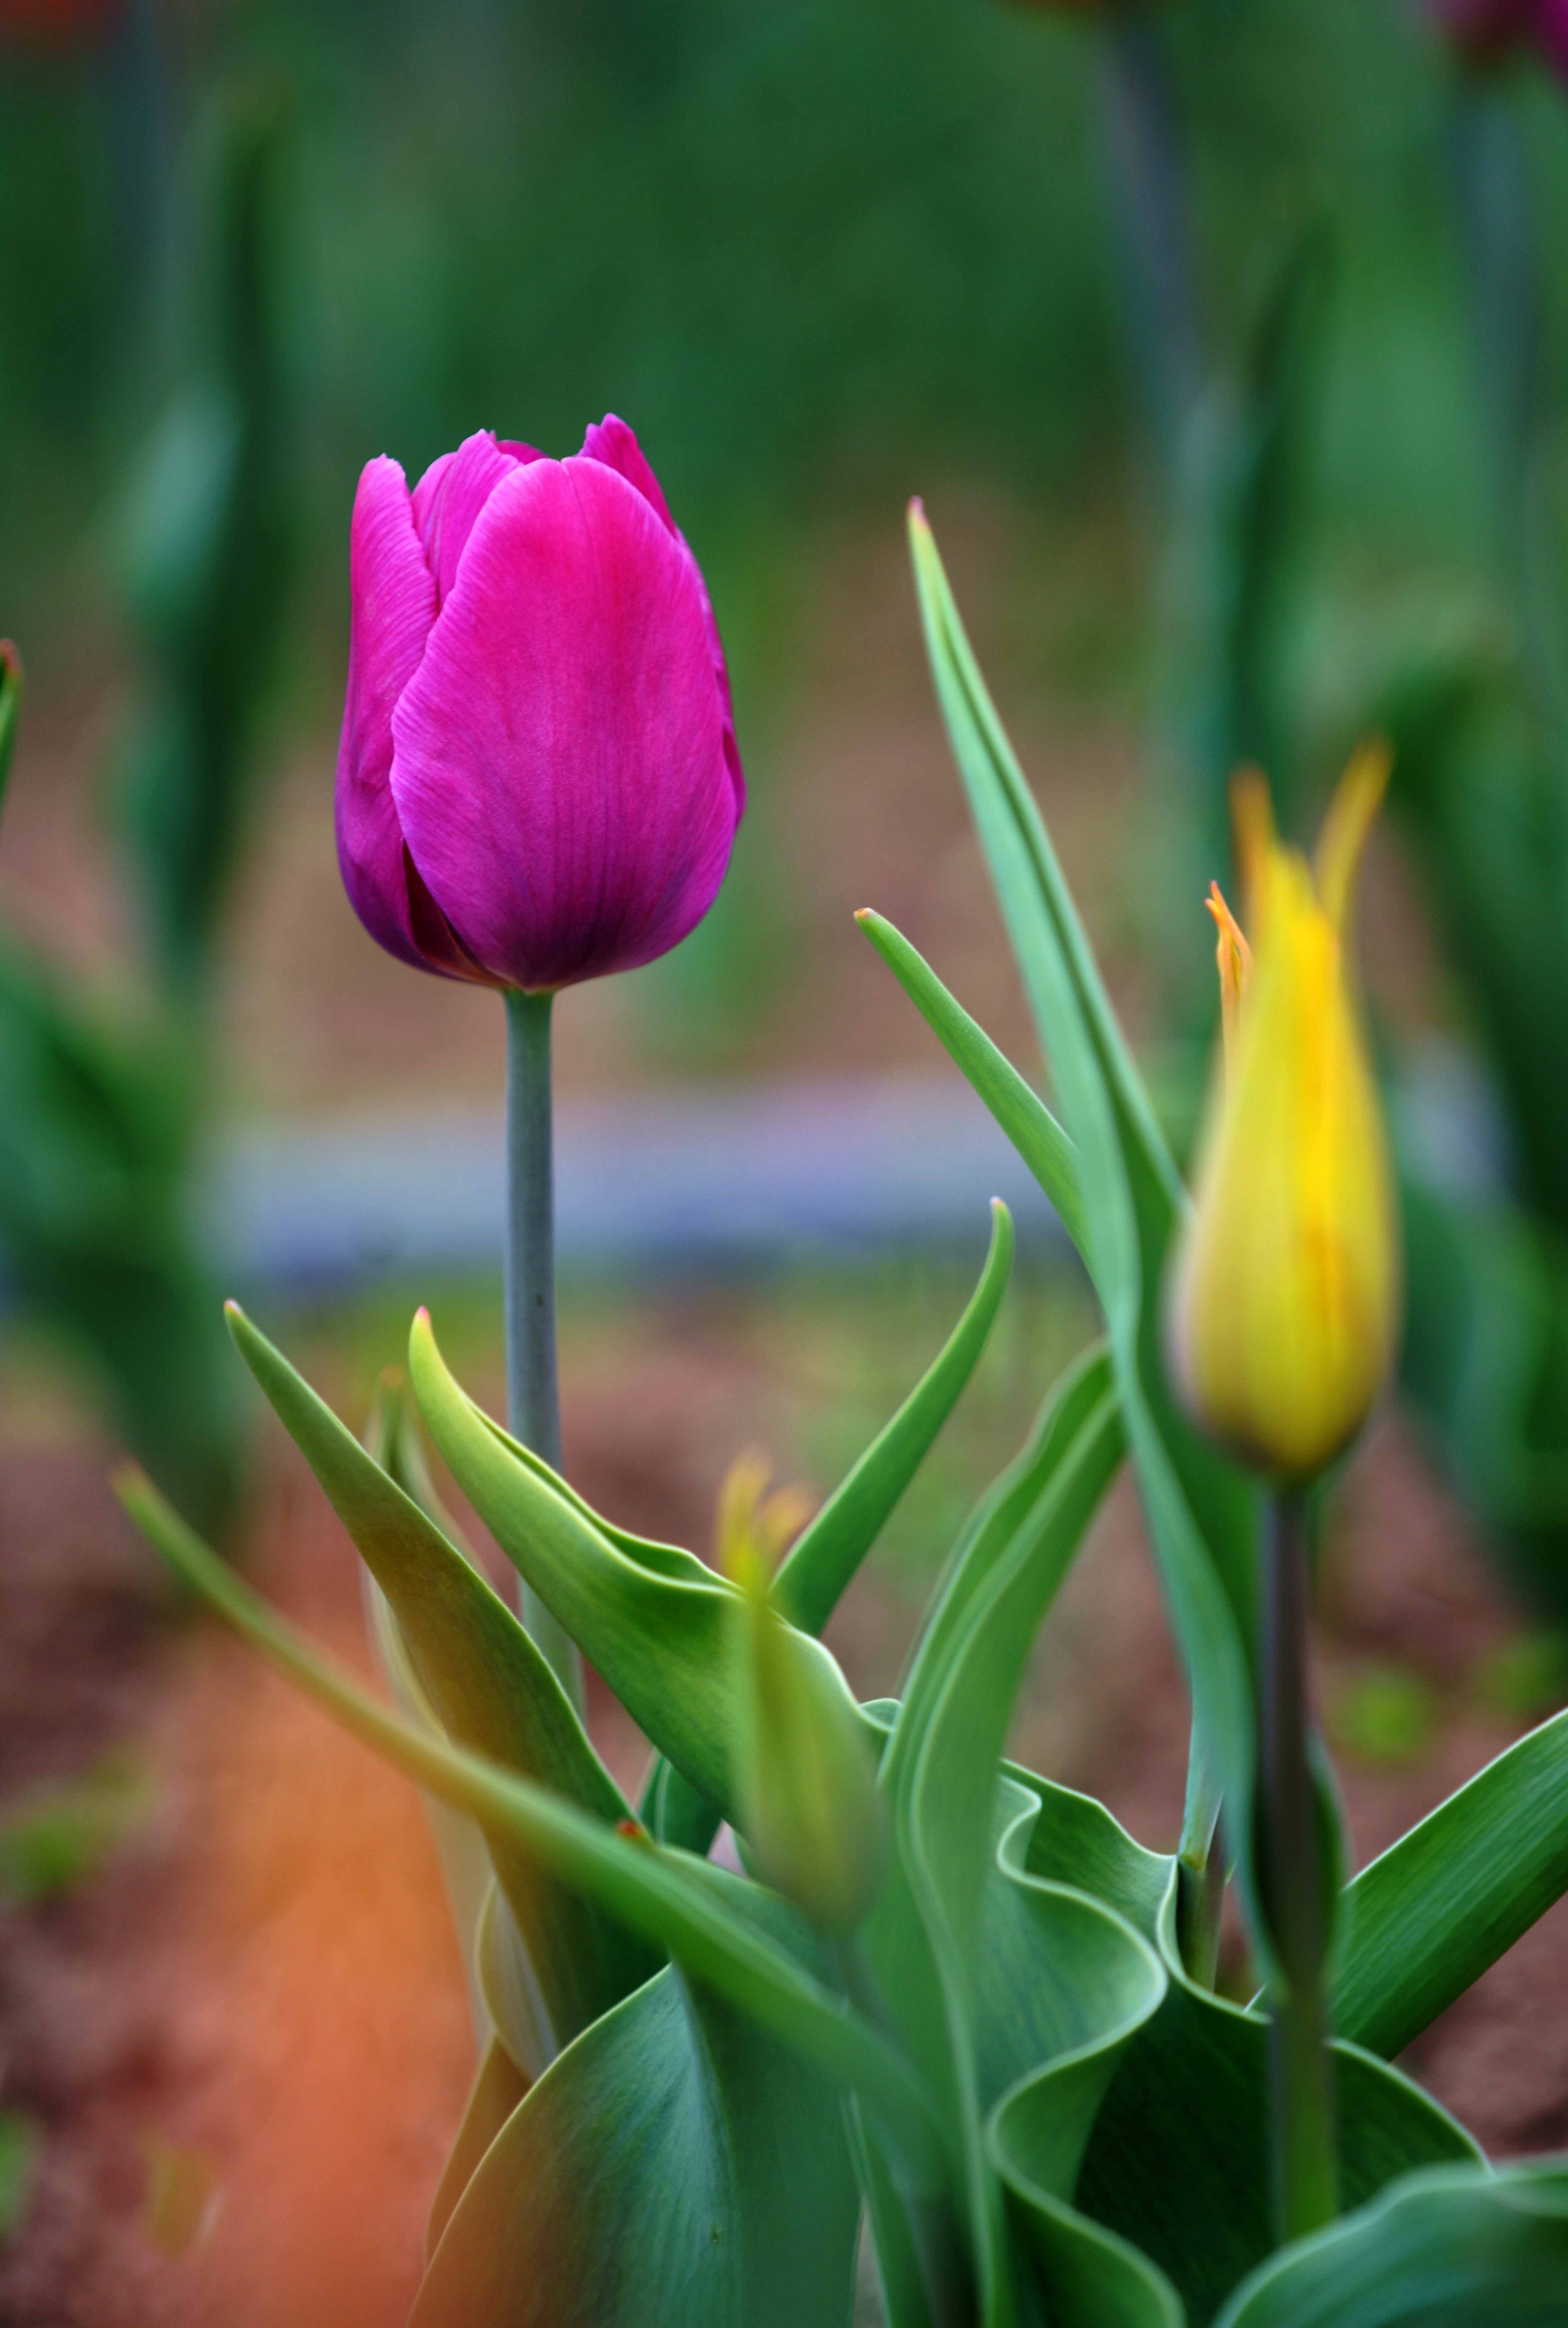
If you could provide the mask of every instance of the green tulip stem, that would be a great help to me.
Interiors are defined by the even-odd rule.
[[[1263,1603],[1261,1779],[1261,1875],[1277,1968],[1269,2001],[1272,2018],[1270,2057],[1271,2121],[1276,2227],[1281,2242],[1300,2239],[1327,2225],[1338,2212],[1337,2127],[1325,1976],[1329,1919],[1324,1892],[1324,1854],[1310,1752],[1310,1722],[1308,1685],[1309,1561],[1305,1507],[1300,1492],[1282,1488],[1271,1498],[1266,1531]]]
[[[516,1437],[558,1472],[561,1466],[554,1275],[551,994],[506,991],[507,1022],[507,1138],[508,1188],[504,1262],[505,1319],[509,1425]],[[568,1633],[526,1584],[521,1594],[523,1620],[581,1713],[584,1704],[581,1658]]]

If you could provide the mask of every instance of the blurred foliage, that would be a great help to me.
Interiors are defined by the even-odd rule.
[[[98,1367],[127,1437],[155,1475],[185,1482],[184,1492],[221,1523],[230,1511],[237,1484],[239,1406],[219,1356],[223,1339],[216,1291],[193,1244],[190,1179],[197,1119],[191,1044],[174,1030],[139,1033],[112,1020],[10,945],[0,950],[0,1222],[11,1288],[34,1311],[63,1328]]]
[[[12,2109],[0,2109],[0,2246],[9,2240],[22,2224],[32,2192],[40,2144],[39,2129],[31,2118]]]
[[[292,577],[293,480],[274,259],[286,102],[279,88],[242,86],[216,127],[200,214],[206,239],[192,304],[198,346],[138,465],[123,509],[121,555],[127,595],[142,645],[146,699],[122,771],[126,812],[159,965],[173,989],[198,992],[209,972],[216,921],[235,867],[255,767],[258,722],[270,690]]]
[[[198,217],[205,238],[188,292],[190,346],[151,447],[141,458],[121,530],[127,596],[144,645],[145,694],[121,775],[125,867],[150,957],[141,993],[108,1006],[7,938],[0,940],[0,1222],[10,1290],[85,1352],[108,1393],[117,1423],[142,1460],[221,1532],[235,1508],[240,1463],[239,1405],[220,1356],[221,1329],[195,1201],[209,1072],[204,1019],[215,924],[236,860],[291,577],[287,409],[280,387],[273,281],[277,230],[271,216],[286,122],[277,93],[245,83],[221,94],[207,121]],[[0,669],[0,782],[14,731],[21,678],[13,655]]]
[[[208,2235],[213,2226],[221,2195],[213,2162],[202,2151],[153,2136],[142,2145],[147,2181],[143,2219],[147,2237],[159,2254],[170,2262],[183,2255]]]
[[[956,0],[458,0],[443,12],[356,0],[189,0],[150,11],[162,101],[119,55],[11,58],[0,98],[0,174],[12,222],[0,286],[14,331],[0,389],[0,573],[14,571],[21,546],[67,539],[107,487],[137,414],[114,222],[131,168],[156,176],[156,132],[238,65],[283,69],[298,89],[300,155],[286,314],[291,361],[322,381],[312,432],[313,519],[336,602],[347,500],[367,448],[390,450],[415,470],[476,425],[525,427],[551,451],[575,445],[587,417],[613,405],[634,418],[705,559],[747,507],[791,516],[889,493],[961,465],[1020,490],[1074,489],[1123,446],[1116,256],[1104,197],[1098,33],[1057,14]],[[1485,521],[1470,461],[1451,458],[1471,424],[1444,161],[1446,61],[1408,8],[1355,0],[1191,0],[1161,16],[1191,151],[1204,306],[1223,342],[1249,308],[1258,239],[1315,203],[1340,224],[1347,281],[1332,392],[1327,512],[1401,554],[1451,556]],[[1561,162],[1545,185],[1553,217],[1568,215]],[[1450,493],[1429,493],[1433,464],[1451,464]]]
[[[1328,1728],[1334,1744],[1347,1757],[1368,1764],[1394,1766],[1418,1762],[1429,1750],[1439,1730],[1440,1705],[1431,1684],[1419,1675],[1397,1666],[1370,1667],[1347,1679],[1335,1694],[1328,1713]]]
[[[150,1774],[136,1759],[114,1753],[78,1778],[40,1788],[0,1815],[0,1894],[19,1904],[52,1899],[89,1879],[112,1851],[142,1824],[152,1807],[153,1788]]]

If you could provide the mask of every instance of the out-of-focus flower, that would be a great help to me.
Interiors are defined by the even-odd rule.
[[[740,1591],[736,1638],[743,1732],[736,1741],[737,1785],[744,1834],[760,1874],[822,1930],[847,1934],[861,1921],[877,1895],[886,1863],[886,1833],[873,1754],[859,1712],[829,1654],[787,1624],[772,1605],[768,1591],[778,1556],[807,1513],[790,1493],[766,1497],[767,1468],[762,1458],[748,1454],[735,1464],[721,1492],[718,1532],[720,1565]]]
[[[1568,79],[1568,0],[1425,0],[1427,10],[1458,52],[1468,62],[1483,66],[1498,62],[1516,51],[1534,47],[1563,79]]]
[[[50,49],[68,49],[105,36],[121,14],[124,0],[0,0],[0,43]]]
[[[645,963],[675,945],[709,909],[726,871],[745,796],[723,652],[700,570],[629,427],[612,416],[588,430],[582,453],[560,462],[483,432],[433,464],[410,494],[400,465],[387,457],[370,462],[361,479],[352,525],[352,646],[335,801],[339,860],[350,898],[370,934],[403,962],[452,977],[542,991]]]
[[[1397,1236],[1385,1122],[1345,961],[1345,929],[1357,862],[1388,775],[1387,753],[1375,746],[1359,752],[1341,782],[1322,830],[1315,866],[1275,839],[1266,788],[1257,775],[1240,778],[1235,793],[1238,847],[1253,934],[1252,954],[1216,892],[1227,1052],[1202,1142],[1195,1207],[1175,1267],[1170,1322],[1175,1372],[1185,1400],[1202,1427],[1246,1461],[1275,1476],[1298,1479],[1317,1472],[1354,1438],[1374,1404],[1394,1356],[1399,1302]]]
[[[1044,11],[1080,15],[1117,14],[1130,7],[1146,4],[1144,0],[1014,0],[1014,4]]]

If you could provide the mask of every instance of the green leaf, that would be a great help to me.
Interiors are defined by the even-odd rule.
[[[595,1752],[559,1684],[521,1625],[470,1562],[398,1485],[232,1302],[226,1311],[235,1345],[306,1460],[395,1613],[416,1683],[441,1727],[455,1741],[547,1786],[607,1826],[630,1816],[629,1807]],[[652,1974],[659,1961],[615,1920],[560,1884],[544,1882],[533,1854],[511,1836],[491,1837],[492,1855],[535,1969],[547,2022],[545,2057]],[[543,2063],[525,2057],[519,2065],[531,2070]]]
[[[979,1283],[951,1337],[919,1383],[803,1533],[778,1571],[774,1590],[777,1607],[805,1633],[819,1633],[915,1474],[971,1377],[1005,1293],[1013,1260],[1014,1236],[1010,1215],[1000,1200],[993,1200],[991,1244]]]
[[[1568,1713],[1563,1713],[1518,1741],[1359,1874],[1347,1893],[1348,1938],[1333,2001],[1336,2029],[1372,2051],[1392,2057],[1400,2051],[1516,1940],[1568,1888]]]
[[[1160,1307],[1167,1253],[1187,1201],[1107,997],[1046,830],[974,661],[924,515],[915,511],[911,525],[915,576],[936,692],[1080,1167],[1085,1259],[1105,1311],[1121,1402],[1172,1621],[1187,1665],[1201,1728],[1222,1775],[1241,1886],[1267,1954],[1251,1854],[1254,1724],[1252,1666],[1256,1636],[1257,1498],[1252,1485],[1201,1440],[1178,1411],[1164,1377]]]
[[[1094,2126],[1076,2191],[1077,2206],[1141,2249],[1176,2286],[1197,2324],[1207,2322],[1240,2280],[1272,2253],[1275,2239],[1269,2171],[1267,2021],[1195,1986],[1182,1973],[1175,1934],[1175,1876],[1162,1908],[1160,1945],[1170,1982],[1160,2011],[1131,2043]],[[1413,2083],[1364,2051],[1340,2042],[1334,2047],[1343,2201],[1353,2208],[1413,2168],[1480,2158],[1468,2135]]]
[[[0,1898],[27,1904],[54,1898],[89,1880],[112,1852],[146,1821],[155,1796],[150,1772],[136,1759],[111,1753],[85,1773],[67,1780],[40,1787],[0,1815]]]
[[[23,691],[23,674],[21,658],[15,645],[8,639],[0,639],[0,809],[4,806]]]
[[[217,1292],[191,1236],[191,1180],[196,1093],[191,1046],[165,1028],[146,1034],[94,1007],[83,993],[10,943],[0,941],[0,1229],[10,1286],[19,1300],[77,1342],[108,1392],[114,1422],[136,1457],[214,1533],[227,1528],[236,1507],[243,1459],[237,1379],[225,1359]]]
[[[857,913],[856,920],[1037,1178],[1073,1244],[1082,1251],[1086,1241],[1078,1155],[1069,1136],[1009,1060],[959,1004],[920,954],[891,923],[868,907]]]
[[[848,2328],[860,2203],[834,2087],[745,2017],[671,1968],[598,2022],[557,2060],[507,2121],[471,2180],[439,2243],[410,2319],[413,2328]]]
[[[40,2129],[31,2117],[7,2108],[0,2111],[0,2248],[8,2242],[23,2223],[32,2194],[41,2145]]]
[[[530,2089],[530,2081],[499,2038],[493,2035],[484,2052],[459,2130],[444,2168],[430,2211],[426,2235],[427,2261],[432,2256],[453,2213],[484,2157]]]
[[[479,1991],[474,1955],[479,1921],[488,1896],[494,1892],[494,1872],[485,1840],[474,1823],[427,1792],[421,1798],[437,1854],[460,1952],[467,1972],[477,2040],[482,2049],[489,2042],[493,2027]],[[361,1441],[368,1451],[458,1551],[468,1550],[434,1489],[403,1375],[389,1367],[379,1381]],[[368,1568],[361,1568],[367,1628],[396,1704],[413,1723],[439,1732],[443,1729],[415,1668],[408,1647],[390,1600]],[[531,2032],[532,2048],[515,2056],[530,2077],[543,2069],[556,2048],[546,2017],[540,2015]]]
[[[195,1536],[142,1476],[131,1470],[116,1482],[123,1504],[170,1564],[247,1638],[351,1731],[410,1776],[477,1819],[492,1841],[509,1840],[530,1853],[559,1882],[594,1900],[643,1937],[664,1948],[686,1971],[817,2066],[840,2088],[858,2094],[913,2178],[939,2189],[950,2168],[944,2139],[921,2084],[887,2040],[815,1976],[816,1942],[780,1901],[772,1906],[796,1938],[794,1953],[737,1907],[754,1890],[699,1859],[662,1849],[643,1835],[618,1834],[537,1785],[408,1725],[373,1699],[279,1618]]]
[[[1454,2168],[1411,2176],[1387,2191],[1380,2200],[1310,2239],[1285,2249],[1238,2290],[1216,2328],[1562,2328],[1568,2286],[1568,2167],[1545,2164],[1512,2167],[1495,2173]]]
[[[949,1339],[914,1390],[808,1525],[780,1568],[774,1588],[776,1603],[795,1627],[819,1634],[967,1385],[995,1319],[1009,1280],[1014,1244],[1010,1215],[1000,1202],[994,1205],[991,1244],[977,1288]],[[661,1757],[648,1772],[639,1813],[658,1838],[705,1852],[711,1844],[721,1813]]]
[[[919,1653],[883,1765],[897,1822],[897,1868],[868,1935],[873,1965],[913,2052],[963,2134],[971,2242],[979,2266],[981,2317],[987,2322],[1010,2320],[1017,2295],[997,2176],[985,2144],[981,2113],[1000,2084],[1065,2050],[1050,2003],[1074,1983],[1065,1966],[1088,1970],[1097,1995],[1108,1964],[1142,1987],[1136,2009],[1111,2016],[1112,2045],[1103,2016],[1076,2021],[1066,2048],[1077,2053],[1075,2136],[1080,2147],[1115,2060],[1114,2042],[1157,2004],[1163,1979],[1148,1947],[1094,1901],[1039,1885],[1015,1869],[997,1907],[1011,1943],[1008,1977],[989,1979],[990,1998],[1002,2001],[982,2035],[975,1963],[988,1882],[997,1873],[993,1831],[1000,1751],[1035,1631],[1122,1458],[1122,1441],[1108,1360],[1094,1352],[1059,1385],[1023,1454],[981,1504],[963,1537]],[[999,2020],[1021,2047],[999,2071]],[[994,1968],[1002,1934],[993,1923],[984,1958]],[[1017,1807],[1004,1783],[1005,1826],[1013,1823]]]
[[[410,1374],[427,1422],[455,1479],[527,1582],[578,1645],[657,1748],[735,1824],[741,1824],[731,1772],[740,1719],[731,1647],[737,1597],[733,1588],[691,1555],[671,1547],[646,1545],[606,1528],[547,1467],[489,1426],[440,1360],[427,1313],[419,1312],[410,1338]],[[829,1685],[840,1685],[837,1666],[824,1649],[802,1638],[801,1651],[822,1661]]]

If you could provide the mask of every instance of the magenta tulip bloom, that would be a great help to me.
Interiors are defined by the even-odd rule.
[[[560,462],[483,432],[433,464],[410,495],[401,466],[387,457],[371,461],[361,475],[352,523],[352,626],[346,708],[337,770],[336,821],[340,865],[352,904],[371,935],[405,962],[452,977],[541,992],[651,962],[686,936],[715,900],[746,800],[722,648],[701,574],[630,427],[612,417],[588,430],[582,453]]]
[[[1534,47],[1563,80],[1568,80],[1568,0],[1427,0],[1429,11],[1463,57],[1476,64],[1488,64],[1523,48]]]

